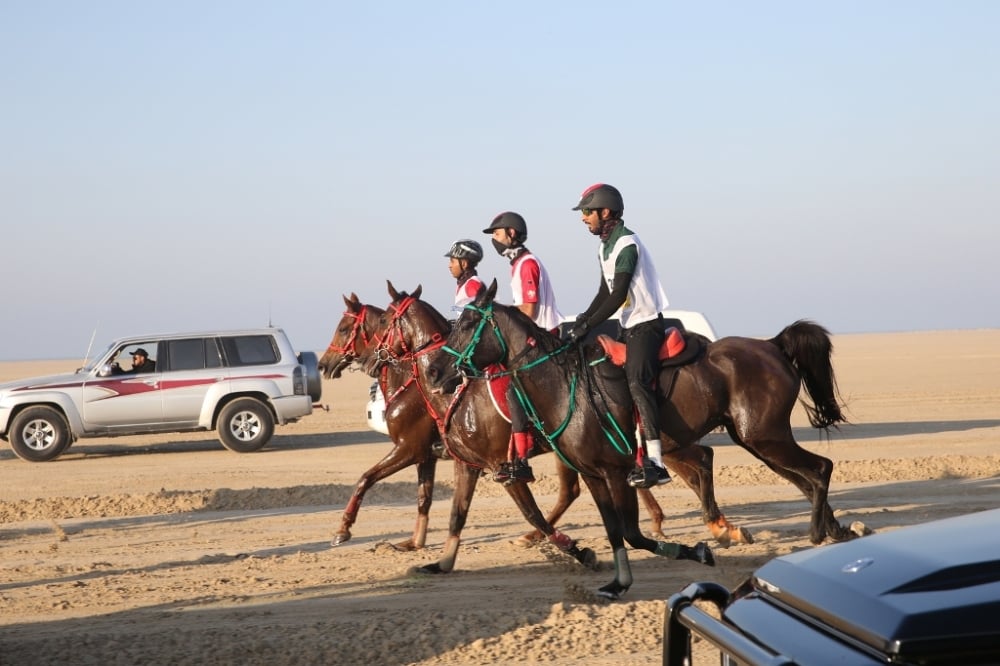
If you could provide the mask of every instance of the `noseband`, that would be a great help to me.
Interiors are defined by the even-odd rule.
[[[355,320],[347,341],[344,346],[340,347],[336,346],[335,343],[337,336],[335,335],[327,349],[327,353],[332,352],[341,353],[347,363],[353,362],[359,355],[356,348],[357,341],[359,334],[366,347],[371,342],[364,327],[364,323],[367,312],[367,305],[362,305],[359,313],[348,310],[344,314],[345,317],[351,317]]]

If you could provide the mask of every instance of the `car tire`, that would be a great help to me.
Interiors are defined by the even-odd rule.
[[[307,391],[314,403],[318,402],[322,395],[322,377],[318,367],[318,360],[317,355],[313,352],[300,352],[298,355],[298,361],[306,368]]]
[[[34,406],[23,409],[13,418],[9,432],[10,446],[18,457],[28,462],[44,462],[53,460],[63,453],[72,441],[69,427],[63,414],[56,409],[48,406]]]
[[[274,431],[274,418],[269,408],[259,400],[252,398],[238,398],[225,405],[219,413],[217,428],[220,441],[227,449],[239,453],[248,453],[258,451],[270,441]]]

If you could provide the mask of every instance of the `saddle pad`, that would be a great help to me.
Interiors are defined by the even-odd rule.
[[[511,379],[510,375],[505,374],[488,380],[489,394],[494,405],[498,412],[507,422],[511,422],[509,406],[507,399],[507,392]],[[501,372],[506,369],[501,364],[492,364],[484,370],[488,374]]]
[[[676,327],[669,327],[665,333],[664,341],[660,349],[658,357],[660,361],[675,357],[684,351],[685,347],[684,337]],[[624,366],[626,358],[626,343],[618,342],[606,335],[599,335],[597,339],[613,364],[619,366]]]

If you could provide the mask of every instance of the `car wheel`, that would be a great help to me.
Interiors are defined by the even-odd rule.
[[[62,413],[52,407],[44,406],[34,406],[22,410],[12,421],[9,433],[10,446],[18,457],[29,462],[45,462],[57,458],[71,443],[69,427]]]
[[[298,360],[306,369],[307,391],[314,403],[319,401],[322,395],[322,377],[318,367],[318,359],[315,353],[311,352],[302,352],[298,354]]]
[[[255,452],[264,447],[272,437],[274,429],[274,419],[268,407],[258,400],[251,398],[239,398],[225,405],[219,415],[217,428],[221,442],[229,450],[240,453]]]

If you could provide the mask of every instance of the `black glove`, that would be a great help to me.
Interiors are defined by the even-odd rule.
[[[584,317],[576,321],[568,330],[564,338],[564,341],[570,344],[575,344],[583,340],[589,331],[590,327],[588,322]]]

